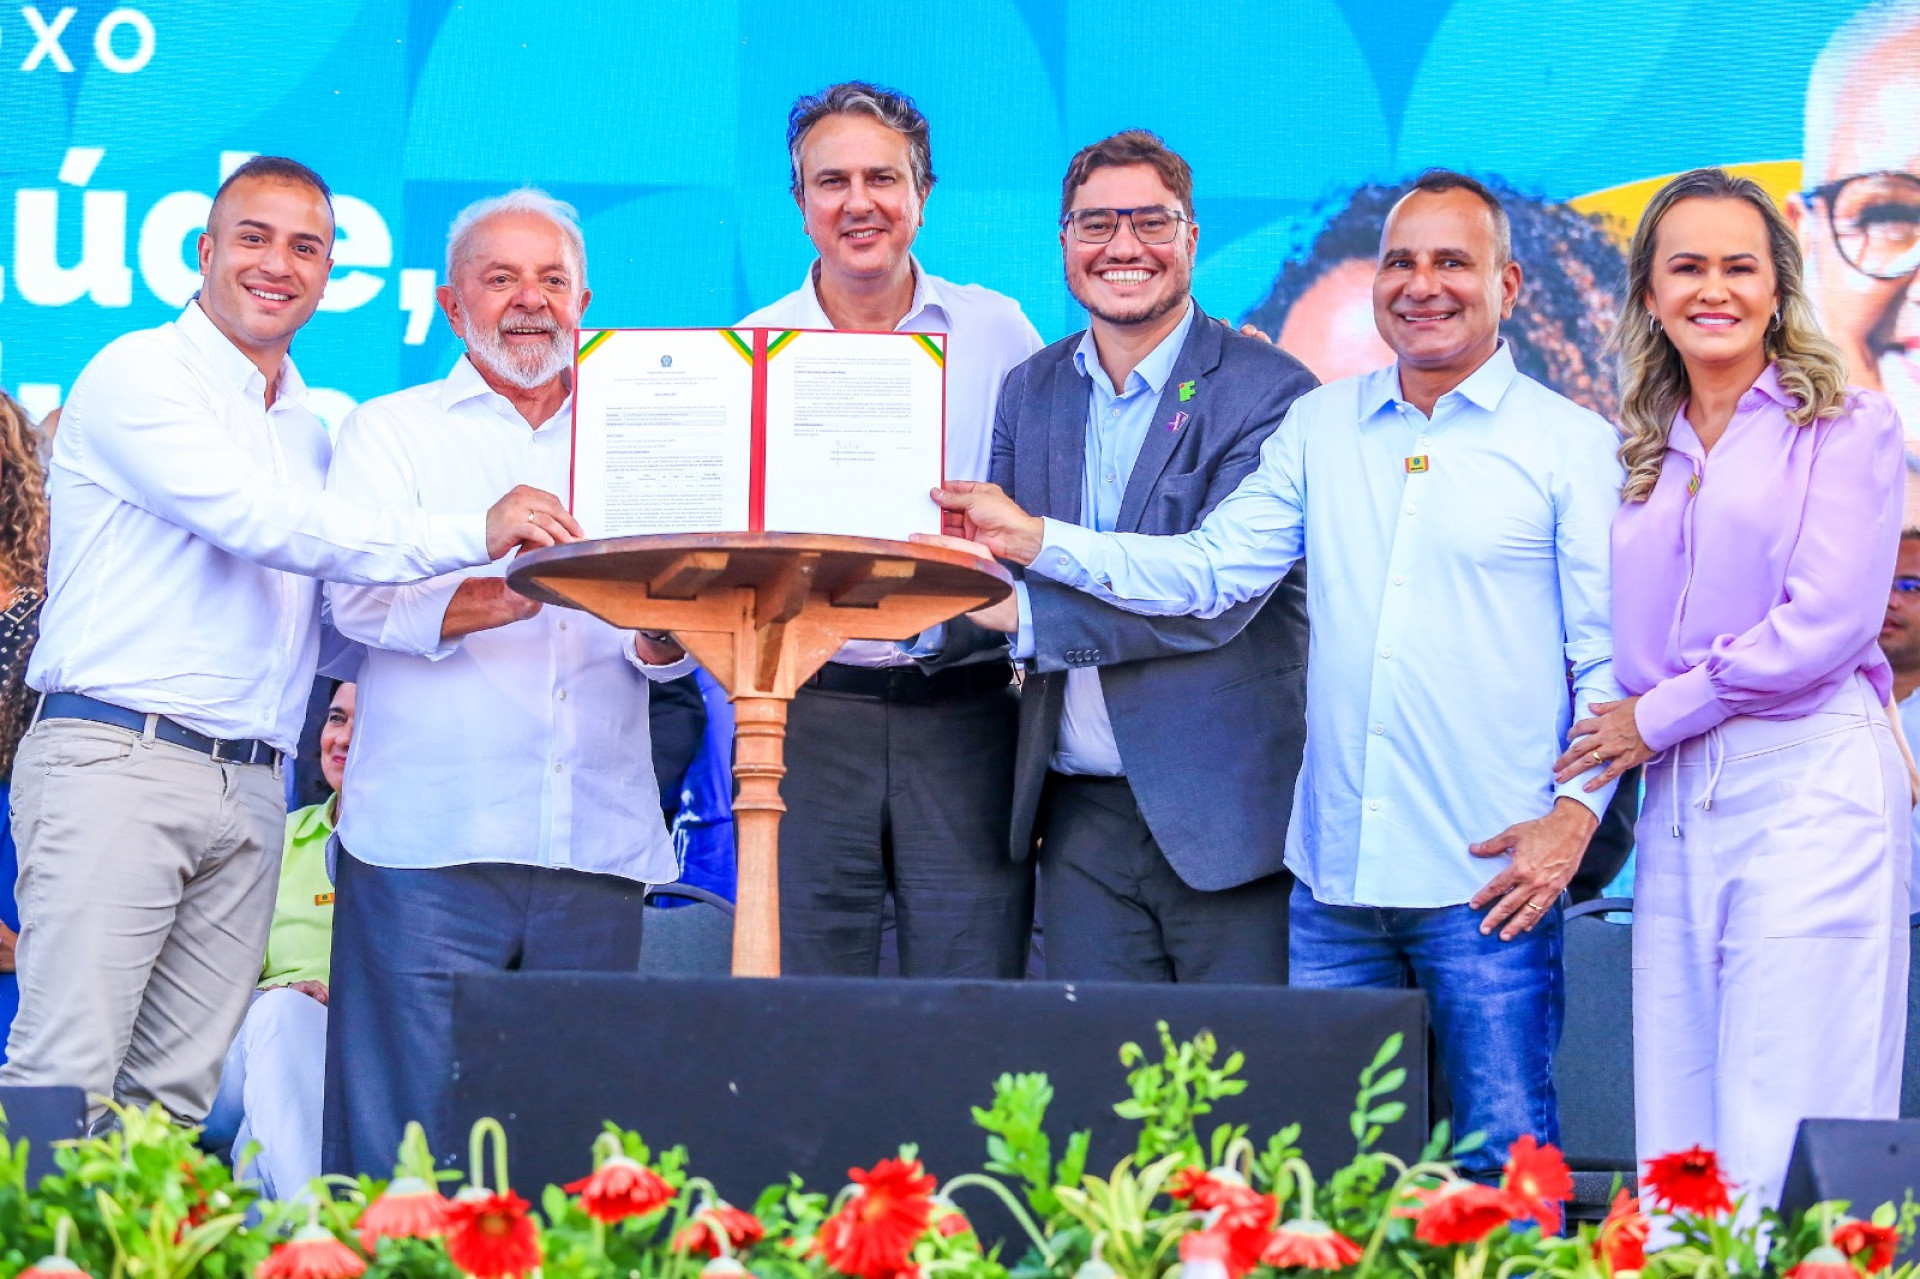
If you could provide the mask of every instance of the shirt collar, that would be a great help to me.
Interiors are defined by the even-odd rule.
[[[924,312],[934,312],[942,328],[950,330],[952,310],[946,301],[941,281],[927,273],[911,253],[909,259],[915,282],[914,292],[907,313],[896,326],[896,331],[908,331],[906,327]],[[803,303],[803,327],[830,329],[834,327],[819,300],[816,279],[820,264],[817,257],[808,268],[800,292]]]
[[[1786,408],[1793,408],[1797,402],[1784,388],[1781,382],[1777,362],[1770,362],[1756,381],[1743,395],[1737,405],[1737,411],[1747,411],[1760,407],[1764,401],[1769,400]]]
[[[1457,394],[1487,412],[1495,411],[1518,374],[1508,342],[1502,337],[1493,354],[1441,400]],[[1363,375],[1360,406],[1363,420],[1372,417],[1390,404],[1402,402],[1398,361],[1382,369]]]
[[[1136,366],[1128,378],[1128,388],[1113,392],[1118,396],[1128,394],[1136,376],[1144,383],[1156,398],[1160,395],[1186,342],[1195,318],[1194,302],[1189,297],[1181,321]],[[1095,378],[1112,390],[1107,374],[1099,362],[1097,346],[1091,325],[1082,335],[1073,357],[1080,376]]]
[[[220,331],[201,307],[196,294],[185,306],[175,325],[194,348],[210,362],[224,378],[249,395],[262,395],[265,387],[265,379],[251,359]],[[275,404],[299,404],[306,396],[306,387],[290,356],[282,358]]]
[[[518,414],[509,402],[488,384],[474,365],[469,355],[463,353],[441,383],[439,393],[441,408],[448,410],[468,401],[493,397],[499,400],[505,413],[520,421]],[[569,414],[571,399],[570,394],[548,423],[542,423],[540,429]]]
[[[1751,412],[1770,402],[1791,409],[1797,402],[1781,383],[1777,363],[1770,362],[1756,381],[1740,398],[1736,406],[1735,414]],[[1668,434],[1667,447],[1699,462],[1705,461],[1706,451],[1688,417],[1690,402],[1688,398],[1676,410]]]
[[[323,834],[331,834],[337,824],[339,796],[336,791],[325,802],[313,805],[296,814],[298,819],[292,832],[293,838],[297,841]]]

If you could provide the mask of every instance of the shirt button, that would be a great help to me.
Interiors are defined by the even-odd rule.
[[[1378,811],[1380,807],[1380,803],[1377,801],[1368,801],[1368,808],[1372,811]]]
[[[1373,731],[1375,735],[1384,735],[1384,725],[1377,723],[1373,727]]]
[[[1395,575],[1392,580],[1394,585],[1403,585],[1405,580],[1402,575]]]
[[[557,774],[564,772],[564,763],[555,762],[553,771]]]
[[[1410,515],[1415,514],[1417,509],[1416,505],[1410,503],[1406,508],[1406,512]]]
[[[1121,416],[1121,409],[1116,407],[1111,410],[1111,416],[1116,418]]]
[[[558,690],[556,695],[558,700],[564,701],[567,697],[567,691],[563,689]]]
[[[1114,484],[1116,482],[1116,478],[1115,474],[1109,473],[1105,478],[1105,482],[1110,485]]]
[[[1380,656],[1384,659],[1390,659],[1391,655],[1391,647],[1383,647],[1380,651]]]
[[[1063,567],[1069,563],[1069,557],[1063,553],[1056,556],[1056,561],[1057,565]]]
[[[558,624],[558,628],[563,631],[568,630],[568,622],[564,618],[559,620]]]
[[[1418,438],[1418,444],[1423,447],[1430,445],[1430,437],[1423,435]]]

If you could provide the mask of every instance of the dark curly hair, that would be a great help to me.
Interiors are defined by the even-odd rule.
[[[1519,369],[1581,405],[1611,418],[1620,411],[1614,366],[1606,354],[1617,311],[1616,291],[1625,277],[1625,256],[1600,219],[1584,215],[1567,205],[1520,193],[1495,178],[1485,183],[1503,205],[1510,222],[1514,256],[1527,274],[1514,315],[1501,327]],[[1354,189],[1331,214],[1307,251],[1283,264],[1266,298],[1241,318],[1277,338],[1293,305],[1327,270],[1349,259],[1375,261],[1387,213],[1414,185],[1412,181],[1396,184],[1367,184]]]
[[[23,408],[4,392],[0,390],[0,585],[44,592],[49,530],[49,511],[40,435]]]

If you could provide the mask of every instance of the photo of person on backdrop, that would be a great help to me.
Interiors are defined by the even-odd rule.
[[[1806,262],[1806,285],[1827,335],[1842,349],[1852,385],[1886,393],[1902,419],[1906,431],[1908,479],[1904,523],[1920,524],[1920,0],[1893,0],[1864,8],[1836,30],[1816,59],[1808,82],[1801,191],[1786,201],[1787,220],[1795,227]]]
[[[1616,309],[1613,292],[1624,272],[1624,254],[1604,223],[1564,204],[1521,193],[1494,179],[1488,182],[1510,214],[1515,256],[1531,264],[1528,286],[1502,330],[1519,369],[1586,408],[1606,415],[1617,402],[1613,368],[1605,352]],[[1387,214],[1412,183],[1359,185],[1333,210],[1306,252],[1283,263],[1265,299],[1242,317],[1302,361],[1324,382],[1376,369],[1394,358],[1375,328],[1371,297],[1377,248]]]

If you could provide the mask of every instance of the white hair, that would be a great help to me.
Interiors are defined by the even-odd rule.
[[[1920,0],[1879,0],[1857,11],[1837,28],[1814,61],[1807,88],[1803,150],[1803,173],[1808,186],[1827,176],[1828,153],[1842,101],[1851,82],[1861,75],[1864,65],[1880,53],[1882,46],[1898,39],[1920,35]]]
[[[584,239],[574,207],[535,187],[522,187],[498,196],[485,198],[468,205],[457,214],[448,231],[446,267],[447,282],[451,285],[458,268],[469,254],[472,238],[480,225],[492,218],[507,214],[532,214],[546,219],[559,229],[573,259],[576,293],[587,287]]]

